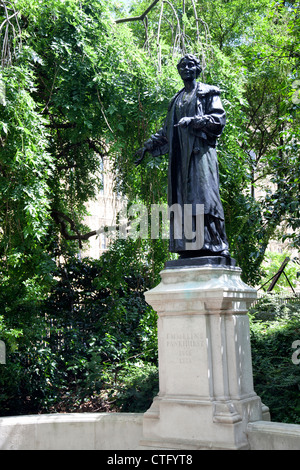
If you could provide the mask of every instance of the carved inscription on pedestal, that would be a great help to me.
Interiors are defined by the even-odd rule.
[[[200,333],[194,333],[167,333],[166,344],[167,350],[169,354],[172,358],[172,362],[180,364],[191,364],[193,358],[200,350],[204,343]]]

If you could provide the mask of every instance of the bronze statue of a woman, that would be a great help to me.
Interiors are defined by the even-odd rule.
[[[220,96],[220,90],[216,87],[201,83],[196,81],[202,70],[198,59],[193,54],[187,54],[179,62],[177,67],[185,87],[177,93],[170,102],[164,126],[144,144],[143,148],[138,151],[139,158],[135,164],[139,164],[143,159],[147,151],[154,157],[169,153],[168,188],[168,206],[178,205],[184,210],[185,204],[192,209],[190,211],[194,227],[199,206],[204,209],[204,223],[203,246],[199,249],[190,249],[191,241],[186,239],[184,227],[182,227],[182,236],[174,237],[174,221],[170,215],[170,234],[169,251],[179,253],[180,258],[222,256],[230,259],[227,239],[225,231],[224,213],[219,193],[219,176],[216,143],[224,128],[226,119]]]

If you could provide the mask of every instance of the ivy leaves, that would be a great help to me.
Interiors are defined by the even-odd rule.
[[[29,243],[40,240],[46,234],[48,214],[50,199],[48,180],[52,171],[52,158],[46,149],[47,145],[47,136],[45,128],[45,120],[39,113],[36,105],[30,93],[34,86],[32,73],[24,67],[13,66],[1,71],[1,80],[5,83],[6,95],[6,103],[0,107],[2,126],[1,140],[2,144],[0,165],[1,169],[0,176],[0,187],[2,196],[0,206],[1,225],[3,228],[2,249],[6,250],[23,242],[28,238]],[[10,223],[5,223],[9,217]]]

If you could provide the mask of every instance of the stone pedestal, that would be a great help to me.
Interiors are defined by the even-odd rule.
[[[225,265],[181,266],[177,269],[175,264],[161,272],[161,284],[145,294],[146,300],[158,313],[159,392],[149,410],[144,414],[143,427],[143,439],[140,444],[143,449],[247,449],[248,445],[246,430],[248,423],[263,419],[261,401],[254,391],[253,386],[249,325],[247,313],[249,307],[256,297],[256,291],[242,282],[240,268]]]

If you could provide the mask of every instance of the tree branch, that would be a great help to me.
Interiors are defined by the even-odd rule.
[[[133,17],[124,18],[115,20],[116,23],[120,23],[132,21],[143,21],[146,16],[151,10],[160,0],[154,0],[152,4],[147,8],[143,14],[139,16]]]
[[[76,128],[77,124],[73,122],[64,123],[54,122],[54,121],[49,124],[46,124],[45,127],[47,127],[55,129],[63,129]]]
[[[161,20],[162,22],[163,10],[164,2],[162,2],[161,7],[161,9],[158,23],[157,42],[158,61],[158,73],[162,72],[161,71],[161,51],[160,38]]]
[[[92,231],[85,234],[81,234],[76,228],[75,222],[71,218],[65,214],[61,212],[56,210],[52,210],[51,215],[56,224],[60,226],[60,232],[63,237],[67,240],[79,240],[79,248],[82,249],[82,240],[88,240],[92,236],[96,235],[97,233],[96,231]],[[77,235],[72,235],[68,232],[67,227],[67,222],[70,226],[70,229]]]
[[[119,225],[110,226],[102,225],[98,230],[94,230],[86,233],[82,235],[76,228],[75,222],[67,215],[61,212],[56,210],[52,210],[51,215],[56,224],[60,226],[60,232],[63,237],[67,240],[71,240],[73,241],[78,240],[79,244],[79,248],[82,249],[82,241],[87,241],[90,237],[98,235],[102,233],[106,233],[110,231],[116,231],[122,229],[128,231],[130,223],[123,226]],[[76,233],[73,235],[69,233],[67,228],[67,224],[69,224],[71,230]]]
[[[1,66],[3,67],[12,65],[13,56],[16,56],[17,48],[20,52],[22,44],[21,33],[21,29],[18,20],[18,13],[15,9],[11,2],[7,0],[1,0],[0,3],[4,10],[4,15],[5,19],[0,26],[0,33],[2,34],[1,30],[5,25],[5,30],[4,37],[2,42],[1,59]],[[16,26],[17,27],[10,21],[14,19]],[[12,38],[9,33],[12,31]],[[10,15],[9,11],[14,13],[11,14]],[[16,39],[18,39],[18,45],[16,40]]]

